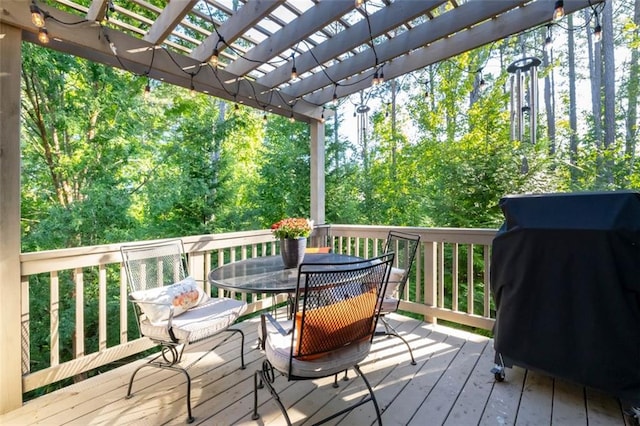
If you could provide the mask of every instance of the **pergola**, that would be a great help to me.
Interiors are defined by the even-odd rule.
[[[329,115],[332,100],[348,96],[381,81],[395,78],[481,46],[551,21],[556,8],[563,6],[565,14],[597,4],[603,0],[290,0],[50,0],[44,1],[0,0],[0,277],[0,323],[11,327],[0,327],[0,342],[6,346],[20,345],[20,274],[20,103],[21,43],[27,41],[128,71],[146,78],[181,86],[216,97],[309,123],[311,139],[311,216],[319,223],[324,222],[324,117]],[[18,384],[22,367],[0,352],[0,377],[11,377]],[[21,394],[5,387],[0,393],[0,411],[10,410],[21,403]],[[38,26],[31,20],[34,12]]]

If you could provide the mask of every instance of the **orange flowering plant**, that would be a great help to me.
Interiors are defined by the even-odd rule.
[[[271,230],[276,238],[296,239],[304,237],[305,238],[311,234],[313,227],[313,221],[303,218],[285,218],[275,223],[271,226]]]

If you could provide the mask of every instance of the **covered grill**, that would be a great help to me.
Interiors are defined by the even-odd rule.
[[[499,380],[504,377],[502,366],[517,365],[614,394],[630,405],[640,406],[640,193],[625,191],[534,195],[505,197],[499,202],[506,220],[494,239],[491,268],[491,288],[497,311],[494,333],[497,365],[494,372]]]

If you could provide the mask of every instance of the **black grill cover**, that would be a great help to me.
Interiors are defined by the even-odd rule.
[[[491,266],[491,289],[496,305],[497,313],[494,334],[496,353],[504,356],[507,367],[515,364],[587,386],[601,389],[640,405],[640,194],[633,192],[590,192],[586,193],[557,194],[505,197],[499,202],[506,220],[494,239]]]

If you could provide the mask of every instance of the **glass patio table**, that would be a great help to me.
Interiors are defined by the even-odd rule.
[[[269,293],[273,294],[284,293],[295,293],[298,280],[298,268],[285,269],[280,255],[252,258],[227,264],[212,270],[208,276],[209,283],[213,286],[227,290],[250,293]],[[325,267],[339,269],[339,263],[349,263],[363,259],[359,257],[335,253],[305,253],[304,264],[333,264]]]

